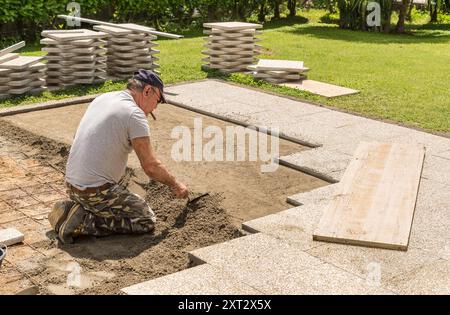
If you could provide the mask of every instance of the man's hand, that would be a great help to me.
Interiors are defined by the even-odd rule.
[[[144,137],[138,138],[132,140],[133,147],[141,163],[142,168],[148,176],[162,183],[167,185],[172,188],[173,192],[177,198],[186,198],[188,195],[188,190],[185,185],[179,182],[174,178],[163,164],[157,159],[151,146],[149,137]]]
[[[175,186],[172,187],[173,192],[176,197],[176,198],[183,199],[188,197],[188,191],[187,187],[183,183],[177,182]]]

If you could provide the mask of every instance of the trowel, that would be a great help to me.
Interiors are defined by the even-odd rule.
[[[192,195],[188,197],[187,205],[197,202],[198,200],[204,197],[209,195],[209,193],[205,193],[201,194],[192,194]]]

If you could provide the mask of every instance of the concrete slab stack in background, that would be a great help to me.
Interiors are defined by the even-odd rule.
[[[249,66],[248,70],[252,70],[254,78],[264,80],[268,82],[277,84],[302,80],[307,78],[306,77],[305,73],[310,69],[305,67],[303,61],[275,60],[262,59],[255,65]]]
[[[7,48],[0,51],[0,100],[15,95],[20,95],[26,93],[37,93],[44,90],[45,83],[44,79],[45,73],[45,64],[41,63],[43,57],[20,56],[16,53],[11,53],[15,50],[24,47],[25,43],[23,42]]]
[[[85,29],[78,29],[76,30],[42,31],[41,35],[45,38],[41,40],[41,44],[45,46],[41,49],[47,52],[45,59],[47,60],[46,81],[48,87],[57,88],[61,88],[78,84],[86,84],[99,83],[106,80],[106,44],[105,40],[108,34],[101,32],[97,32]]]
[[[247,71],[247,67],[255,63],[262,47],[255,44],[260,40],[255,37],[261,33],[256,30],[263,27],[259,24],[236,22],[221,22],[217,23],[206,23],[202,25],[205,27],[204,34],[209,35],[204,38],[207,43],[203,46],[207,48],[202,54],[209,56],[201,60],[208,64],[202,66],[205,69],[217,69],[222,72],[227,73]]]
[[[144,27],[134,24],[117,24],[128,28],[126,29],[102,25],[95,25],[94,29],[108,34],[107,39],[107,74],[119,78],[128,78],[137,70],[141,68],[158,72],[159,65],[155,62],[159,60],[155,55],[160,52],[153,48],[159,45],[153,42],[158,37],[145,32],[150,28]]]

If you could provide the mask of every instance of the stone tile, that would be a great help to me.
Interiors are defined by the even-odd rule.
[[[250,23],[238,22],[217,22],[215,23],[204,23],[202,27],[209,28],[217,29],[221,30],[236,31],[250,29],[258,29],[263,28],[261,24]]]
[[[356,275],[365,280],[381,286],[386,286],[391,278],[400,274],[427,264],[436,261],[439,257],[431,255],[429,252],[419,249],[410,248],[407,252],[372,248],[337,244],[321,243],[325,245],[310,249],[307,252],[317,258],[346,271]]]
[[[1,201],[0,201],[0,215],[5,212],[7,212],[11,210],[13,208],[6,203],[7,202]]]
[[[206,262],[218,268],[229,274],[233,274],[236,280],[243,282],[264,293],[272,293],[271,288],[278,282],[280,278],[322,264],[318,259],[306,254],[294,244],[282,241],[268,235],[261,233],[243,237],[219,244],[196,250],[190,253],[191,256],[194,260]]]
[[[324,295],[324,294],[343,295],[392,294],[392,292],[354,275],[332,265],[324,263],[309,269],[297,271],[290,274],[284,274],[269,286],[265,288],[267,293],[274,294],[292,294],[296,295],[300,294],[317,295],[315,294]]]
[[[24,238],[24,237],[23,233],[22,233],[16,229],[12,228],[9,228],[5,229],[0,229],[0,244],[3,244],[7,246],[14,245],[14,244],[23,242]]]
[[[282,86],[284,86],[301,90],[327,97],[329,98],[334,97],[342,96],[359,93],[360,91],[349,88],[322,82],[311,80],[301,80],[303,81],[288,83],[283,83]]]
[[[325,208],[328,202],[321,202],[323,203],[310,204],[285,210],[277,213],[242,223],[243,229],[252,232],[259,232],[270,235],[278,239],[287,241],[291,243],[295,243],[297,247],[303,250],[309,249],[324,244],[320,242],[313,241],[312,234],[319,222]]]
[[[288,156],[284,156],[280,157],[280,163],[286,162],[291,165],[295,165],[299,169],[304,172],[320,178],[323,178],[332,182],[338,182],[342,174],[345,170],[353,157],[346,154],[343,154],[337,151],[332,151],[325,147],[321,147],[292,154]],[[340,175],[336,179],[336,174]]]
[[[426,154],[424,162],[422,174],[422,178],[432,180],[441,183],[445,184],[450,185],[450,159],[443,158],[443,157]]]
[[[25,244],[23,245],[17,245],[9,247],[8,246],[8,251],[6,256],[5,259],[9,262],[14,264],[18,261],[26,259],[33,257],[37,255],[41,255],[40,253],[33,249],[29,246]]]
[[[280,60],[261,59],[260,59],[256,65],[256,69],[259,70],[285,71],[301,71],[304,69],[304,65],[303,61]]]
[[[41,201],[42,202],[46,203],[50,202],[54,202],[58,200],[61,200],[67,198],[67,195],[54,191],[50,191],[50,192],[33,195],[33,199],[34,198]]]
[[[450,258],[450,218],[449,214],[450,204],[450,200],[448,190],[448,185],[425,179],[421,179],[413,221],[410,238],[410,247],[420,248],[428,251],[434,255],[448,259]]]
[[[47,214],[52,210],[53,205],[52,201],[48,203],[39,203],[35,205],[29,206],[22,208],[20,208],[20,212],[29,217],[32,217]]]
[[[131,286],[120,290],[129,295],[153,295],[157,294],[168,295],[235,295],[260,294],[262,293],[245,284],[233,279],[233,277],[219,269],[208,264],[204,264],[175,273]]]
[[[288,197],[287,201],[298,206],[301,205],[307,205],[325,201],[325,202],[329,202],[338,184],[331,184],[326,186],[322,187],[306,192],[299,193]]]
[[[22,189],[14,189],[10,190],[2,191],[0,193],[0,200],[7,201],[13,199],[26,197],[28,195],[27,192]]]
[[[450,145],[450,139],[419,131],[410,129],[403,127],[397,127],[402,129],[402,133],[398,136],[393,139],[393,141],[404,143],[420,144],[426,147],[426,155],[437,155],[441,152],[449,149]]]
[[[1,67],[5,69],[9,69],[18,70],[24,69],[30,66],[43,60],[43,57],[22,56],[18,56],[20,57],[13,59],[6,62],[2,63]]]
[[[0,295],[13,295],[31,286],[32,285],[31,281],[18,272],[12,265],[4,261],[0,270]]]
[[[26,217],[20,212],[15,210],[11,210],[11,211],[1,213],[0,216],[0,224],[3,225],[6,223],[13,221],[15,221]]]
[[[50,229],[44,225],[37,222],[31,218],[24,218],[20,220],[2,224],[2,228],[14,228],[18,230],[23,233],[25,237],[23,241],[27,244],[33,244],[39,242],[43,240],[48,240],[46,234]]]
[[[34,205],[36,205],[40,203],[40,201],[30,196],[26,196],[24,197],[13,199],[7,200],[7,203],[12,207],[15,209],[18,209],[31,206]]]
[[[400,294],[429,295],[448,295],[450,292],[450,281],[448,276],[450,273],[450,261],[441,259],[421,267],[409,271],[394,278],[389,281],[388,288]]]

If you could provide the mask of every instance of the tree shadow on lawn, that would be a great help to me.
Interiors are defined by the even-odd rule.
[[[334,25],[315,25],[313,26],[303,26],[287,30],[284,32],[299,35],[308,35],[322,39],[354,42],[376,44],[389,44],[393,43],[402,44],[439,43],[450,43],[450,25],[427,25],[409,26],[407,31],[411,31],[405,34],[392,34],[347,30],[341,29]]]

